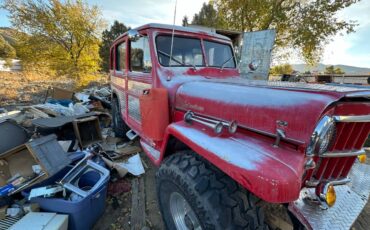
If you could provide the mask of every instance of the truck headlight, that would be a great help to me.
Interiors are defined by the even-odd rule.
[[[310,143],[307,149],[307,153],[310,154],[321,154],[327,151],[330,146],[335,135],[336,127],[335,129],[335,124],[334,119],[328,116],[324,116],[320,121],[314,131],[311,137]]]

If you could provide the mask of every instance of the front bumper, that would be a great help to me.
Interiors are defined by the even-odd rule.
[[[331,229],[329,230],[338,229],[349,229],[355,221],[367,203],[370,191],[370,165],[355,163],[351,170],[349,177],[351,180],[350,184],[335,186],[336,196],[337,197],[336,202],[333,207],[323,210],[318,204],[314,204],[306,199],[314,194],[314,189],[302,189],[299,199],[289,204],[289,209],[307,229],[318,229],[322,230]]]

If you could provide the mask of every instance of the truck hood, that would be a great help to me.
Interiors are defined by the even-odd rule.
[[[365,89],[301,83],[256,81],[252,81],[240,78],[229,78],[231,79],[213,80],[200,80],[184,83],[178,88],[175,98],[175,104],[177,109],[186,111],[190,110],[198,114],[226,121],[236,120],[240,126],[270,135],[276,135],[277,121],[285,121],[288,125],[284,128],[287,139],[299,143],[308,143],[311,135],[318,121],[328,106],[344,97],[354,97],[363,96],[364,93],[370,96],[370,91]]]

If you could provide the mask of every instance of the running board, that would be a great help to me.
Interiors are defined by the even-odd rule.
[[[138,138],[138,134],[133,131],[132,129],[130,130],[126,133],[126,135],[131,141],[135,139],[137,136]]]
[[[140,142],[145,152],[146,153],[150,155],[157,161],[160,157],[160,152],[146,143],[141,140]]]

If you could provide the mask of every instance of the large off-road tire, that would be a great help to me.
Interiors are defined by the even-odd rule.
[[[116,136],[119,137],[126,139],[128,139],[126,135],[127,131],[129,131],[129,128],[123,120],[121,115],[119,102],[117,98],[112,98],[112,116],[113,130]]]
[[[168,230],[205,229],[267,229],[262,209],[255,204],[260,200],[247,191],[225,174],[196,154],[190,151],[176,153],[170,156],[165,160],[159,169],[156,176],[157,188],[157,193],[160,207],[165,224]]]

